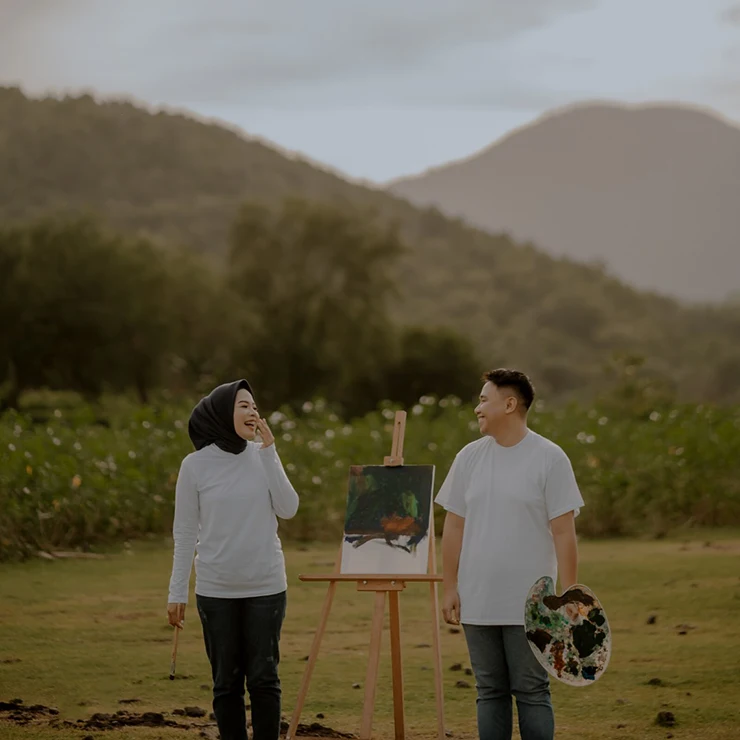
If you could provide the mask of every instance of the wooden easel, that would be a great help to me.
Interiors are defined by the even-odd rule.
[[[340,574],[342,550],[341,545],[335,564],[333,573],[321,575],[299,575],[301,581],[329,581],[318,625],[312,644],[286,740],[294,740],[338,582],[356,582],[358,591],[375,591],[375,596],[370,638],[363,710],[359,736],[361,740],[370,740],[378,674],[386,597],[388,594],[390,617],[390,639],[395,736],[396,740],[404,740],[405,734],[402,661],[401,657],[399,592],[405,589],[406,582],[429,582],[432,631],[432,639],[438,740],[445,740],[442,675],[437,584],[443,577],[436,574],[436,557],[433,509],[430,513],[428,574],[383,575],[379,574]],[[384,466],[403,466],[403,445],[407,412],[397,411],[395,417],[391,455],[384,458]]]

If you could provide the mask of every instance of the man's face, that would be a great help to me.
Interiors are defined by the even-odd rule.
[[[492,436],[505,424],[508,416],[515,412],[517,404],[516,399],[507,388],[499,388],[488,380],[481,390],[480,401],[475,410],[481,434]]]

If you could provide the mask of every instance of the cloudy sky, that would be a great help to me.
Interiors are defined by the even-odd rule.
[[[0,84],[20,84],[28,94],[83,90],[191,110],[203,116],[218,118],[357,177],[380,182],[472,153],[556,106],[593,99],[628,101],[681,101],[710,107],[740,123],[740,2],[736,0],[211,0],[0,0]]]

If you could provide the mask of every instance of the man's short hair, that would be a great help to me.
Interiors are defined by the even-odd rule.
[[[500,368],[486,372],[481,379],[486,382],[490,382],[498,388],[505,388],[510,389],[514,393],[526,411],[530,408],[535,398],[535,390],[528,376],[523,372],[516,370],[504,368]]]

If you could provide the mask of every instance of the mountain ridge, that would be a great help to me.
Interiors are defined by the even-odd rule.
[[[506,232],[518,240],[531,240],[548,253],[587,262],[604,262],[611,273],[637,287],[692,301],[721,301],[740,287],[740,254],[736,236],[740,231],[740,213],[734,204],[740,200],[740,127],[698,106],[583,104],[555,110],[512,132],[470,157],[430,169],[418,176],[393,180],[388,190],[418,206],[432,205],[491,233]]]
[[[178,113],[150,112],[128,102],[101,100],[88,96],[30,100],[18,88],[0,89],[0,221],[26,221],[51,212],[94,212],[119,231],[202,252],[222,264],[228,248],[229,230],[239,207],[249,199],[273,204],[294,196],[373,211],[382,222],[395,222],[410,248],[397,273],[401,294],[393,306],[400,323],[448,326],[473,340],[483,365],[513,365],[529,369],[544,393],[584,392],[603,383],[603,372],[616,353],[648,356],[650,369],[687,395],[716,393],[716,373],[727,377],[740,345],[740,315],[732,308],[690,308],[677,301],[631,287],[595,266],[555,256],[503,234],[491,234],[428,207],[418,208],[384,190],[364,187],[285,155],[240,133]]]
[[[475,159],[519,133],[533,128],[542,123],[566,113],[592,108],[635,110],[645,110],[678,109],[703,113],[709,117],[715,119],[729,127],[740,131],[740,122],[726,116],[713,108],[677,100],[671,100],[636,103],[626,103],[608,99],[591,98],[550,109],[530,120],[509,130],[492,141],[466,155],[432,165],[417,171],[390,178],[381,182],[380,186],[391,190],[395,184],[416,179],[459,164],[464,164]]]

